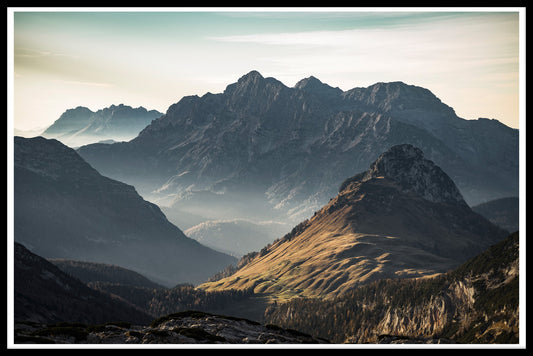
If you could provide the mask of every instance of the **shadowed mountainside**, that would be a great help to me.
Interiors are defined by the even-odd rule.
[[[90,288],[79,280],[67,274],[51,263],[39,256],[32,253],[21,244],[15,242],[14,251],[14,319],[20,321],[27,321],[47,323],[71,322],[98,323],[117,321],[136,323],[149,323],[153,317],[130,304]]]
[[[40,137],[29,139],[15,137],[14,154],[14,238],[33,252],[47,258],[60,258],[112,264],[136,271],[157,282],[170,286],[183,282],[198,283],[235,261],[233,257],[210,249],[185,236],[181,230],[169,222],[157,206],[142,199],[132,186],[102,176],[88,164],[72,149],[55,140],[48,140]]]

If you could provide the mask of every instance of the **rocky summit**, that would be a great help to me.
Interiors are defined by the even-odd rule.
[[[432,161],[425,159],[423,153],[420,149],[409,144],[404,144],[391,147],[388,151],[378,157],[378,158],[362,176],[356,176],[357,178],[345,181],[341,186],[340,191],[344,190],[348,184],[355,180],[362,182],[375,178],[385,177],[392,180],[398,184],[404,192],[411,191],[415,193],[426,200],[437,203],[444,203],[465,205],[466,204],[460,192],[452,180],[443,172],[441,168],[435,165]]]
[[[383,153],[366,171],[347,180],[342,184],[339,194],[309,219],[296,226],[290,233],[259,251],[243,257],[236,272],[230,276],[199,286],[208,290],[216,290],[236,288],[254,288],[255,292],[269,294],[278,299],[290,299],[297,296],[329,298],[340,295],[356,287],[378,279],[420,277],[446,272],[507,236],[507,232],[497,227],[470,209],[449,177],[430,160],[425,159],[421,151],[411,145],[398,145]]]

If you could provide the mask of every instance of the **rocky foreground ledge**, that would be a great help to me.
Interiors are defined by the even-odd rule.
[[[100,325],[89,325],[78,323],[63,323],[48,325],[29,322],[16,322],[14,344],[20,344],[329,344],[327,340],[314,338],[309,335],[290,329],[284,329],[274,325],[263,325],[247,319],[231,317],[193,311],[187,311],[173,314],[157,319],[148,326],[138,326],[120,322]]]

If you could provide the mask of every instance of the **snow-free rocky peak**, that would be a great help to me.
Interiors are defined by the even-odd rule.
[[[379,156],[377,160],[373,163],[367,171],[348,180],[341,186],[341,190],[345,189],[352,181],[367,181],[373,178],[383,177],[394,181],[398,184],[404,192],[409,191],[414,192],[426,200],[437,203],[457,204],[464,205],[466,204],[461,194],[455,184],[446,173],[443,172],[441,168],[434,164],[431,160],[425,159],[423,153],[420,149],[409,144],[400,144],[392,147],[387,151]]]
[[[225,93],[237,93],[241,94],[250,93],[254,93],[270,84],[271,85],[285,87],[281,82],[273,78],[266,78],[261,75],[258,71],[253,70],[239,78],[237,82],[229,85],[226,88]]]
[[[338,88],[334,88],[322,82],[314,76],[310,76],[299,81],[294,87],[294,88],[305,91],[315,93],[321,95],[338,95],[342,94],[342,90]]]

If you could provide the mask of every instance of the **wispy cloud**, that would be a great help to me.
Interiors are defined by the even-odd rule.
[[[307,66],[314,63],[325,71],[329,62],[337,67],[334,71],[345,70],[349,71],[353,68],[388,71],[393,69],[405,74],[405,70],[436,72],[462,70],[472,67],[484,65],[516,64],[518,56],[516,32],[508,30],[507,18],[500,21],[477,21],[473,19],[456,19],[452,17],[437,23],[420,23],[398,26],[393,29],[387,28],[358,28],[347,30],[340,30],[251,34],[227,36],[211,36],[209,40],[227,43],[254,44],[270,48],[270,54],[262,47],[261,52],[268,54],[263,59],[280,64]]]
[[[77,85],[95,87],[113,87],[114,85],[110,83],[98,82],[79,81],[75,80],[52,79],[51,82],[55,83]]]
[[[223,36],[217,36],[207,37],[211,40],[224,42],[245,43],[253,43],[267,45],[307,45],[336,46],[344,44],[355,36],[358,32],[358,30],[346,30],[342,31],[320,31],[298,32],[276,33],[253,34],[245,35]]]
[[[46,51],[29,48],[15,48],[14,53],[14,57],[27,58],[31,58],[54,57],[61,57],[78,58],[78,56],[68,54],[64,53],[55,53],[50,51]]]

